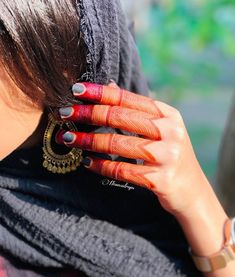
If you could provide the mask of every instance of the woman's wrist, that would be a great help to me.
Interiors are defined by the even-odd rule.
[[[213,190],[207,180],[206,182],[203,187],[204,187],[202,195],[193,203],[189,209],[183,213],[179,214],[175,216],[182,228],[184,232],[190,246],[193,252],[194,253],[199,256],[209,256],[219,251],[223,247],[224,243],[224,225],[228,217],[225,212],[217,198]]]

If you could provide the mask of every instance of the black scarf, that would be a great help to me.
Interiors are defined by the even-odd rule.
[[[89,198],[94,202],[99,201],[111,206],[112,201],[125,205],[127,210],[132,208],[127,205],[125,185],[116,192],[116,198],[112,199],[113,195],[104,183],[103,177],[91,173],[80,167],[77,172],[68,174],[62,177],[46,172],[42,167],[42,152],[40,147],[32,149],[16,151],[0,163],[0,249],[9,255],[27,264],[40,267],[69,268],[79,269],[91,276],[142,276],[183,276],[187,273],[191,276],[198,276],[190,262],[185,257],[185,262],[172,256],[168,256],[146,240],[128,231],[107,222],[102,210],[97,210],[95,215],[90,208]],[[83,80],[106,84],[112,79],[118,83],[120,87],[147,95],[147,87],[140,70],[140,64],[134,40],[128,29],[127,23],[118,0],[85,0],[77,2],[77,9],[80,15],[81,23],[80,29],[88,50],[87,59],[87,72],[82,76]],[[170,222],[168,228],[175,225],[175,221],[161,209],[152,193],[142,188],[135,187],[130,184],[135,190],[135,195],[130,197],[130,205],[132,200],[139,204],[140,209],[132,213],[131,218],[134,224],[138,225],[138,221],[144,214],[146,221],[150,221],[149,212],[153,218],[156,211],[161,210],[160,214]],[[120,222],[120,211],[111,211],[113,222],[121,227],[128,226],[128,219],[126,225]],[[185,244],[181,247],[179,242],[179,249],[185,249]],[[153,233],[158,231],[153,225]],[[176,236],[172,228],[172,237]]]

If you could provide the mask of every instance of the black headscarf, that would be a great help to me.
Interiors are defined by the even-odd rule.
[[[144,276],[186,276],[181,272],[188,272],[177,260],[170,259],[149,242],[131,232],[120,228],[102,220],[98,220],[91,217],[84,207],[89,208],[89,203],[84,202],[80,191],[85,187],[92,187],[90,173],[81,167],[78,171],[61,177],[47,172],[42,168],[41,149],[35,148],[27,150],[18,150],[4,160],[0,164],[0,250],[28,265],[44,267],[64,268],[69,267],[81,270],[90,276],[125,276],[129,277]],[[83,39],[87,47],[87,71],[82,78],[84,80],[104,84],[109,83],[110,79],[114,80],[120,87],[146,95],[148,90],[140,69],[140,63],[133,37],[129,31],[127,22],[118,0],[85,0],[77,2],[77,10],[81,18],[80,27]],[[94,175],[92,180],[100,180],[101,177]],[[192,267],[188,276],[194,276]],[[143,194],[149,193],[151,198],[150,193],[142,189]]]

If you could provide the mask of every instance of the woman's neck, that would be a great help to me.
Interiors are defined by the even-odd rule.
[[[41,117],[40,121],[37,127],[31,136],[29,136],[27,140],[17,148],[20,149],[25,149],[33,147],[39,145],[41,145],[43,140],[43,136],[46,128],[47,122],[48,113],[46,112],[44,112]]]

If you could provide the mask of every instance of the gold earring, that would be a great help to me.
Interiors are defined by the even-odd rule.
[[[43,166],[45,168],[52,173],[63,174],[68,173],[77,169],[80,165],[83,158],[82,155],[82,150],[78,148],[74,148],[70,149],[66,147],[62,147],[62,146],[55,143],[53,144],[57,133],[62,130],[69,131],[77,131],[76,126],[71,122],[67,122],[60,120],[56,119],[52,113],[48,113],[48,123],[44,134],[43,141],[43,159],[44,157]]]

